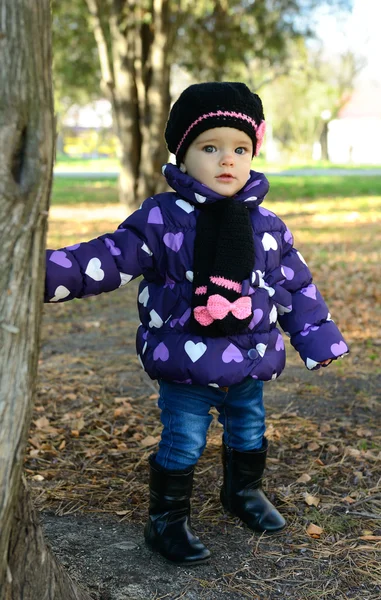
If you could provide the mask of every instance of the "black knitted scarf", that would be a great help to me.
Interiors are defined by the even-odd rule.
[[[242,297],[242,281],[250,278],[255,259],[252,227],[247,207],[231,198],[200,206],[196,229],[196,236],[194,248],[194,273],[192,303],[192,329],[196,334],[211,337],[222,337],[239,334],[247,327],[253,317],[250,296]]]

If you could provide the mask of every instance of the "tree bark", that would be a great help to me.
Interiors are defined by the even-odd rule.
[[[49,0],[1,0],[0,23],[0,330],[0,600],[89,600],[90,596],[75,588],[44,542],[41,529],[34,514],[22,480],[23,457],[30,423],[37,366],[44,275],[43,251],[45,246],[46,227],[51,186],[54,149],[54,119],[51,78],[51,21]]]
[[[119,189],[121,202],[130,210],[134,210],[144,198],[163,190],[166,185],[161,173],[161,166],[166,162],[168,154],[165,145],[163,135],[170,104],[170,60],[169,55],[174,43],[173,28],[173,18],[171,21],[171,0],[112,0],[108,3],[97,0],[86,0],[98,49],[102,75],[101,87],[112,103],[117,135],[121,146]]]

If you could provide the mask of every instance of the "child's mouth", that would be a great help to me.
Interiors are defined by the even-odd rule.
[[[219,176],[217,176],[217,179],[221,181],[230,181],[234,179],[234,176],[230,174],[222,174]]]

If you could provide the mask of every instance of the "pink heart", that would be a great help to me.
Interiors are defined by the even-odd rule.
[[[51,255],[49,259],[52,262],[64,268],[69,268],[72,266],[72,262],[68,259],[66,253],[62,251],[54,251]]]
[[[337,357],[347,352],[348,352],[348,348],[344,341],[340,341],[339,343],[335,343],[331,345],[331,351],[333,355]]]
[[[233,361],[238,363],[243,361],[243,356],[237,347],[232,344],[229,344],[229,345],[225,350],[222,355],[222,361],[225,363],[229,363]]]
[[[155,349],[153,354],[153,358],[155,361],[160,360],[164,362],[168,360],[169,356],[169,352],[167,346],[162,342],[158,344],[158,345]]]
[[[183,243],[184,238],[184,234],[181,232],[176,233],[178,234],[169,233],[165,234],[163,238],[164,244],[169,248],[175,252],[179,251]]]
[[[275,346],[276,351],[280,351],[284,349],[284,342],[282,337],[281,334],[278,334],[278,337]]]

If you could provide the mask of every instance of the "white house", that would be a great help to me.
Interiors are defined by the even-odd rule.
[[[381,165],[381,82],[376,83],[365,83],[355,90],[350,100],[340,112],[339,117],[330,122],[328,128],[328,150],[330,161],[336,163],[369,164]]]

